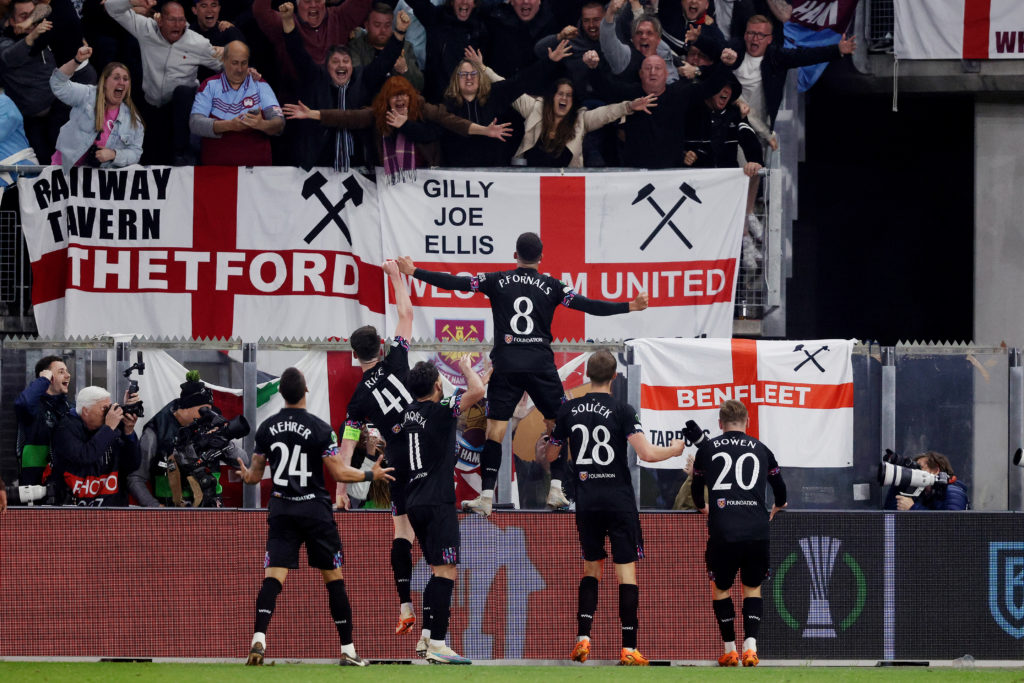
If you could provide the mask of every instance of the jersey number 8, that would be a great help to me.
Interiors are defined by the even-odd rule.
[[[760,462],[755,454],[750,451],[739,456],[735,462],[735,481],[742,490],[752,490],[757,480],[760,466]],[[721,458],[725,461],[722,469],[711,490],[731,490],[732,484],[724,480],[734,468],[732,458],[728,453],[720,452],[712,455],[712,461]],[[753,466],[749,482],[745,482],[743,476],[744,462],[749,459],[753,462]]]
[[[614,451],[610,443],[611,434],[605,425],[599,425],[593,429],[593,446],[588,457],[588,445],[592,436],[585,425],[575,423],[572,427],[572,431],[579,431],[581,435],[581,441],[576,464],[580,465],[595,464],[604,466],[611,463],[614,458]]]
[[[530,315],[532,314],[534,305],[531,299],[525,296],[522,296],[515,299],[513,303],[513,308],[517,313],[510,318],[510,326],[513,332],[519,335],[529,335],[533,330],[534,323]],[[520,329],[520,321],[524,322],[523,329]]]

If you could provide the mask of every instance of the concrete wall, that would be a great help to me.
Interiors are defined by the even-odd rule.
[[[1004,340],[1009,346],[1024,346],[1024,103],[980,103],[976,104],[975,209],[975,242],[974,343],[997,345]]]

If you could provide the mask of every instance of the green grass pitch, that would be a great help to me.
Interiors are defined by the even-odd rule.
[[[239,664],[138,663],[122,662],[85,663],[47,662],[0,662],[0,681],[101,683],[144,682],[169,683],[213,681],[220,683],[266,681],[280,681],[290,683],[311,682],[364,681],[376,683],[398,681],[436,682],[467,681],[481,683],[535,679],[551,683],[564,681],[730,681],[788,683],[810,683],[820,681],[843,683],[897,681],[901,683],[1024,682],[1024,669],[989,669],[959,670],[948,668],[759,667],[755,669],[721,669],[709,667],[674,667],[622,668],[611,666],[446,666],[376,665],[364,669],[342,668],[328,665],[279,663],[261,668],[249,668]]]

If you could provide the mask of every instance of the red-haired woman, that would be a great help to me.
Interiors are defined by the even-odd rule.
[[[356,110],[311,110],[302,103],[284,105],[285,116],[290,119],[318,119],[323,125],[349,129],[374,128],[378,163],[384,168],[388,181],[397,182],[414,176],[415,169],[440,165],[440,154],[438,140],[440,135],[439,126],[462,135],[481,135],[503,140],[510,134],[510,123],[498,124],[495,119],[488,127],[476,124],[447,112],[443,107],[425,102],[408,80],[401,76],[393,76],[386,81],[370,107]]]

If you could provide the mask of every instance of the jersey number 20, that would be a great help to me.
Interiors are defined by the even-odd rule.
[[[758,478],[760,462],[755,454],[748,452],[738,457],[735,462],[735,481],[742,490],[749,490],[753,488]],[[732,457],[728,453],[720,452],[712,455],[712,461],[720,458],[724,460],[722,469],[711,490],[731,490],[732,484],[724,480],[733,469]],[[753,462],[753,466],[749,482],[744,482],[743,471],[744,464],[748,459]]]

